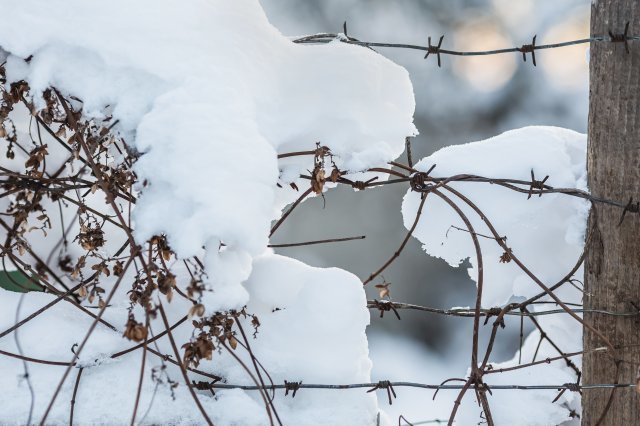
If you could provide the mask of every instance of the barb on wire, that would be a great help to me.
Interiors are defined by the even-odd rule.
[[[398,313],[396,304],[389,301],[383,300],[378,300],[374,299],[373,301],[368,301],[368,308],[374,308],[380,310],[380,318],[384,318],[384,313],[389,311],[393,311],[398,320],[401,320],[399,313]]]
[[[289,396],[288,395],[291,390],[292,394],[292,398],[295,398],[297,392],[302,384],[302,381],[288,381],[284,380],[285,388],[285,396]],[[346,21],[345,23],[345,33],[346,31]]]
[[[618,227],[623,223],[625,216],[627,212],[634,213],[640,213],[640,202],[637,202],[633,203],[633,199],[631,196],[628,202],[625,206],[622,212],[618,225]]]
[[[444,35],[442,35],[439,40],[437,46],[433,46],[431,42],[431,38],[429,35],[428,40],[427,53],[425,54],[424,59],[427,59],[430,54],[436,54],[437,56],[437,61],[438,67],[441,67],[441,55],[440,57],[442,43],[444,38]]]
[[[625,48],[626,53],[629,54],[630,52],[629,45],[628,41],[632,39],[628,36],[628,32],[630,23],[631,22],[627,21],[623,33],[613,34],[611,30],[608,32],[611,42],[616,43],[623,43]]]
[[[550,175],[544,176],[546,177],[541,180],[537,180],[535,179],[535,175],[533,169],[531,169],[531,181],[528,194],[527,199],[530,199],[535,190],[539,190],[538,194],[540,198],[541,197],[545,188],[545,183],[548,179]]]
[[[537,35],[534,35],[531,44],[525,44],[521,46],[521,47],[517,49],[522,53],[523,62],[526,62],[526,54],[531,52],[532,62],[535,68],[536,64],[535,52],[536,48],[536,41]]]
[[[393,384],[388,380],[382,380],[375,384],[372,388],[367,391],[367,393],[375,392],[376,390],[383,389],[387,391],[387,393],[389,405],[392,405],[394,397],[395,398],[397,398],[395,391],[393,388]]]

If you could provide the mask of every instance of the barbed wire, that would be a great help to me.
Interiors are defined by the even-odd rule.
[[[465,385],[431,384],[425,383],[398,381],[383,381],[367,383],[337,384],[307,384],[300,382],[286,380],[284,384],[278,384],[262,387],[263,386],[218,383],[202,382],[192,382],[194,387],[201,390],[230,389],[238,389],[251,391],[262,390],[286,390],[313,389],[338,390],[367,388],[371,390],[387,389],[389,387],[400,387],[419,388],[433,390],[459,390],[464,389]],[[574,383],[566,383],[557,385],[498,385],[482,384],[488,390],[568,390],[575,391],[599,389],[628,388],[636,388],[636,383],[618,383],[588,384],[578,385]]]
[[[359,190],[382,185],[406,185],[422,198],[412,226],[393,255],[362,284],[371,282],[399,257],[421,218],[422,205],[435,196],[445,201],[466,225],[458,230],[469,232],[480,265],[483,258],[478,238],[488,238],[504,249],[506,258],[513,262],[541,288],[541,292],[523,302],[490,308],[482,308],[483,268],[478,267],[476,302],[475,308],[440,309],[388,300],[368,300],[367,308],[393,313],[400,319],[399,310],[413,310],[442,315],[469,317],[474,319],[469,377],[449,379],[440,384],[384,380],[370,383],[336,384],[309,384],[291,380],[277,385],[254,353],[240,320],[249,316],[245,310],[219,313],[199,321],[217,329],[185,343],[182,356],[172,331],[191,316],[204,317],[204,308],[192,295],[198,293],[199,277],[205,268],[197,257],[184,261],[193,282],[183,289],[176,283],[160,286],[160,277],[170,275],[169,259],[177,260],[162,235],[154,237],[140,246],[133,239],[131,221],[120,207],[136,204],[131,167],[135,159],[121,139],[109,143],[125,157],[122,169],[103,169],[97,158],[110,158],[106,147],[96,142],[108,137],[115,124],[82,119],[82,110],[73,110],[72,103],[54,88],[42,94],[48,108],[38,111],[30,99],[27,82],[15,82],[6,89],[0,76],[3,97],[0,110],[4,124],[15,104],[21,103],[31,112],[40,133],[41,128],[70,155],[66,163],[81,164],[76,174],[63,176],[64,166],[55,172],[45,165],[46,143],[32,138],[34,149],[23,147],[17,137],[9,135],[8,158],[12,159],[12,149],[17,148],[29,156],[23,172],[0,167],[0,185],[4,190],[0,197],[19,197],[22,201],[46,199],[78,208],[75,219],[86,220],[91,216],[98,225],[77,235],[89,258],[101,262],[87,278],[81,264],[49,266],[51,255],[37,253],[35,245],[28,244],[28,233],[20,228],[28,215],[39,212],[37,202],[28,202],[11,207],[0,222],[7,235],[0,257],[11,260],[21,273],[27,274],[56,299],[1,333],[0,338],[16,331],[62,300],[92,318],[92,324],[69,362],[51,361],[0,350],[0,355],[65,368],[65,372],[50,400],[42,419],[44,423],[71,369],[79,368],[71,402],[71,419],[82,370],[99,367],[100,363],[88,365],[77,361],[84,345],[99,322],[117,332],[122,331],[102,317],[126,272],[136,270],[132,284],[132,304],[140,304],[145,310],[145,321],[138,322],[130,316],[124,335],[136,345],[111,355],[112,359],[142,349],[143,357],[133,417],[135,421],[147,352],[178,368],[191,396],[206,422],[212,424],[194,390],[240,389],[260,392],[270,424],[282,424],[273,401],[277,388],[294,397],[300,389],[349,389],[368,388],[367,392],[385,391],[390,403],[397,397],[393,387],[405,387],[459,391],[448,422],[454,423],[457,409],[468,390],[473,389],[488,424],[493,425],[487,394],[495,390],[555,390],[560,392],[585,390],[634,388],[638,384],[618,383],[617,373],[613,383],[580,384],[581,370],[570,360],[587,352],[566,352],[546,333],[535,317],[549,315],[569,315],[600,337],[604,346],[593,351],[606,351],[615,363],[627,362],[605,336],[583,323],[580,314],[591,314],[630,317],[640,316],[640,311],[617,312],[601,309],[583,309],[580,305],[564,302],[553,292],[567,283],[573,284],[572,278],[584,260],[584,252],[564,278],[552,285],[546,285],[520,261],[490,221],[475,204],[450,184],[463,182],[498,185],[531,197],[559,193],[622,209],[620,224],[628,213],[640,213],[640,202],[601,199],[577,188],[555,188],[547,184],[549,176],[538,180],[531,169],[531,180],[502,179],[466,174],[444,177],[431,176],[435,164],[426,173],[413,168],[410,141],[406,140],[407,164],[390,161],[389,168],[379,167],[368,170],[392,176],[387,180],[356,181],[335,166],[330,178],[319,179],[317,174],[299,176],[312,183],[271,228],[270,237],[288,220],[296,207],[312,193],[322,194],[324,182],[348,185]],[[596,42],[622,43],[628,53],[630,41],[640,40],[640,36],[628,35],[628,22],[623,32],[539,46],[534,35],[530,44],[504,49],[465,52],[443,49],[443,35],[434,46],[429,37],[427,46],[360,41],[348,35],[346,23],[342,34],[318,34],[293,40],[297,43],[321,43],[340,42],[368,47],[401,48],[426,51],[425,57],[436,55],[440,67],[441,55],[480,56],[514,53],[521,53],[524,61],[529,53],[536,66],[535,51]],[[521,318],[521,352],[523,319],[531,321],[540,335],[532,362],[499,368],[488,362],[506,315]],[[565,362],[576,374],[576,382],[557,385],[488,384],[483,381],[484,376],[530,367],[555,361]],[[197,369],[198,362],[207,355],[196,351],[214,342],[236,360],[254,383],[250,385],[222,383],[223,378]],[[193,305],[190,314],[169,325],[160,298],[152,299],[151,295],[161,293],[170,301],[174,291]],[[126,238],[116,255],[105,258],[95,250],[104,244],[100,232],[105,223],[112,225]],[[278,158],[313,156],[314,165],[325,164],[321,159],[332,154],[329,148],[318,143],[316,149],[279,154]],[[96,191],[104,192],[111,213],[86,206],[84,195]],[[273,248],[294,247],[365,239],[357,236],[294,243],[270,244]],[[106,269],[119,277],[104,300],[97,289]],[[495,318],[486,347],[481,351],[478,337],[482,319]],[[486,235],[475,232],[469,217],[458,205],[465,205],[482,220],[490,232]],[[99,301],[96,315],[79,302],[87,299],[87,287]],[[166,336],[171,343],[172,355],[148,346]],[[154,335],[149,324],[149,316],[162,316],[165,329]],[[556,356],[536,360],[541,343],[546,340]],[[527,308],[539,303],[554,303],[561,308],[531,311]],[[191,382],[187,372],[200,375],[212,381]],[[245,362],[235,351],[244,352],[251,361]],[[32,257],[33,263],[19,258],[25,253]],[[63,278],[76,275],[68,287]],[[590,230],[585,243],[586,251],[592,239]],[[65,128],[74,134],[73,139],[64,135]],[[64,230],[59,246],[68,236]],[[545,296],[553,301],[538,301]],[[54,132],[53,124],[61,128]]]
[[[348,35],[347,26],[345,21],[342,33],[321,33],[295,38],[291,41],[298,44],[324,44],[336,42],[361,46],[369,48],[377,47],[414,50],[426,52],[424,59],[426,59],[431,55],[436,55],[438,67],[441,67],[441,55],[469,57],[474,56],[486,56],[513,53],[521,54],[524,62],[526,62],[527,54],[531,54],[532,64],[537,66],[535,52],[540,50],[553,49],[598,42],[619,43],[623,44],[626,52],[629,53],[629,42],[640,40],[640,35],[629,35],[629,21],[621,33],[615,33],[611,31],[606,35],[594,35],[590,37],[562,42],[536,45],[537,35],[532,36],[531,43],[517,46],[498,49],[471,51],[465,51],[445,49],[442,46],[445,36],[441,35],[436,45],[432,44],[431,37],[427,38],[427,45],[367,41],[363,41]]]
[[[414,304],[394,302],[387,300],[374,300],[367,301],[367,307],[370,309],[377,309],[382,313],[400,309],[421,311],[440,315],[464,317],[472,317],[479,313],[473,309],[467,308],[453,308],[447,309],[428,307]],[[571,313],[582,314],[586,313],[625,317],[640,317],[640,311],[632,312],[616,312],[600,309],[571,309]],[[561,314],[568,314],[564,309],[554,309],[550,310],[528,312],[514,311],[507,311],[504,315],[508,316],[531,317]],[[479,314],[482,317],[486,317],[497,316],[506,307],[496,307],[494,308],[486,308],[480,309]],[[519,303],[505,306],[512,309],[519,307]]]

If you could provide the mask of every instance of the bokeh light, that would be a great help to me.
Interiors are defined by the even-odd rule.
[[[517,67],[516,57],[512,54],[465,57],[455,57],[453,64],[454,73],[467,82],[477,91],[490,92],[500,89],[512,79]],[[493,20],[484,19],[469,21],[456,29],[454,40],[455,50],[470,51],[505,48],[513,46],[513,42],[506,33],[502,31],[498,23]]]

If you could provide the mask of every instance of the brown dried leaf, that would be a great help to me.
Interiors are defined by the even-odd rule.
[[[194,304],[190,309],[188,314],[190,318],[191,317],[196,316],[201,317],[205,314],[205,309],[204,305],[200,304]]]
[[[133,317],[130,317],[126,324],[125,329],[123,336],[128,339],[136,342],[140,342],[144,341],[148,333],[148,329],[142,323],[138,323]]]
[[[123,263],[120,261],[116,261],[115,265],[113,267],[113,271],[114,275],[118,277],[122,275],[123,271]]]
[[[312,173],[311,187],[316,194],[322,194],[325,181],[325,172],[321,165],[317,164]]]
[[[160,292],[164,294],[168,294],[176,285],[176,276],[170,272],[166,273],[160,272],[158,276],[158,287]]]
[[[381,299],[390,297],[390,291],[389,287],[392,283],[383,282],[382,284],[378,284],[374,286],[379,290],[379,296]]]
[[[333,168],[331,173],[330,176],[330,180],[334,183],[336,183],[339,178],[340,178],[342,174],[341,173],[337,168]]]
[[[59,138],[65,138],[66,136],[66,129],[64,125],[60,125],[59,129],[55,132],[55,135]]]
[[[161,252],[162,256],[165,261],[169,261],[171,258],[171,251],[167,249],[162,249]]]
[[[78,289],[77,294],[81,299],[85,299],[86,298],[88,293],[85,286],[82,286]]]
[[[509,251],[506,251],[500,256],[499,261],[501,263],[508,263],[512,261],[511,249],[507,250]]]
[[[232,349],[235,350],[238,344],[238,343],[235,337],[234,336],[230,336],[232,337],[229,337],[229,343]]]

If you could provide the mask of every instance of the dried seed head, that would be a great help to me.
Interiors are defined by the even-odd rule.
[[[77,294],[81,299],[85,299],[86,298],[88,294],[87,290],[85,286],[82,286],[78,289]]]
[[[499,263],[507,263],[511,262],[512,258],[511,251],[509,248],[509,250],[504,252],[500,257],[499,261],[501,262]]]
[[[200,304],[195,304],[190,308],[189,313],[189,317],[198,316],[198,317],[202,317],[205,313],[205,309],[204,305]]]
[[[144,340],[147,336],[148,331],[146,327],[141,323],[136,322],[134,318],[130,317],[126,325],[125,330],[123,336],[128,339],[136,342],[140,342]]]
[[[321,194],[323,191],[325,180],[325,172],[321,164],[316,164],[316,165],[312,173],[311,187],[316,194]]]
[[[334,167],[331,172],[330,176],[330,180],[334,183],[336,183],[339,178],[341,177],[342,173],[338,169]]]
[[[391,297],[390,296],[390,291],[389,287],[391,283],[385,281],[381,284],[374,285],[376,289],[377,288],[379,292],[379,297],[382,299]]]

